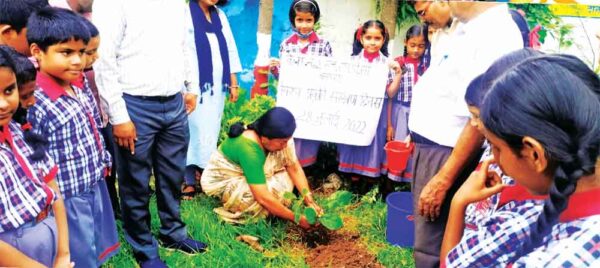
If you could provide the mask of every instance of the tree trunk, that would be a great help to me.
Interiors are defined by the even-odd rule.
[[[382,5],[382,9],[380,16],[381,21],[383,22],[385,26],[388,31],[390,40],[388,44],[388,51],[392,52],[392,48],[394,41],[396,29],[396,22],[398,6],[398,0],[380,0]]]
[[[268,81],[269,67],[270,49],[272,28],[273,6],[273,0],[260,0],[257,39],[258,50],[254,65],[254,73],[255,81],[251,89],[251,99],[255,94],[264,95],[268,94]]]

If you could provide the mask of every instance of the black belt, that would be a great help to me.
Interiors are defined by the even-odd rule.
[[[170,101],[176,98],[180,93],[175,94],[170,96],[144,96],[132,95],[124,93],[124,95],[142,100],[148,101],[161,102],[165,102]]]

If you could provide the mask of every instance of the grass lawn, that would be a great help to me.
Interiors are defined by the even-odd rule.
[[[160,257],[171,267],[308,267],[305,261],[305,248],[298,245],[299,238],[288,235],[286,229],[292,224],[287,222],[275,219],[262,220],[256,223],[244,225],[233,225],[220,221],[212,210],[219,205],[217,200],[201,195],[193,200],[182,202],[181,212],[183,219],[187,224],[188,232],[195,238],[208,243],[209,247],[208,252],[195,256],[189,256],[176,252],[169,252],[160,248]],[[345,225],[340,231],[347,231],[360,234],[360,243],[371,254],[376,257],[378,262],[387,267],[414,267],[414,262],[412,256],[412,250],[392,246],[385,241],[386,216],[386,204],[377,198],[377,192],[374,190],[363,196],[355,199],[351,205],[340,211]],[[103,267],[135,267],[136,265],[129,246],[124,240],[120,232],[122,245],[121,250],[118,255],[109,260]],[[235,239],[239,234],[248,234],[260,238],[261,245],[265,248],[265,252],[261,253],[250,248],[247,244],[240,242]],[[158,234],[159,222],[156,209],[155,197],[151,201],[152,223],[153,233]]]

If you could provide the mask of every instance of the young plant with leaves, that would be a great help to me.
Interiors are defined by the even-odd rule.
[[[329,230],[337,230],[343,227],[343,223],[342,219],[337,212],[351,203],[352,199],[352,193],[345,191],[339,191],[334,193],[330,196],[320,202],[323,208],[324,212],[319,215],[313,207],[305,206],[304,200],[309,193],[307,189],[304,189],[299,197],[290,192],[284,193],[284,198],[292,202],[292,210],[294,214],[296,223],[299,223],[301,217],[304,216],[309,224],[313,225],[318,222]]]

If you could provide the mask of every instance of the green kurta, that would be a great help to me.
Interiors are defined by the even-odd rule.
[[[243,136],[240,136],[235,138],[228,138],[220,145],[219,149],[227,159],[239,165],[243,171],[246,177],[248,184],[266,184],[266,179],[263,168],[266,160],[266,156],[263,150],[257,142]]]

